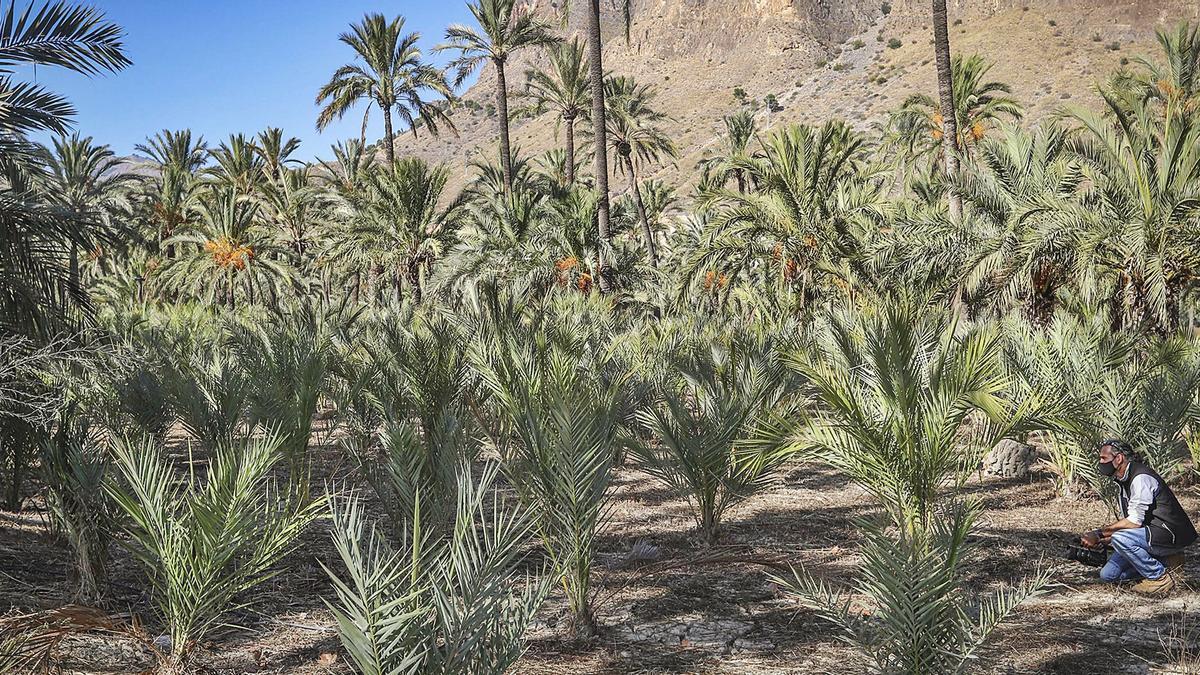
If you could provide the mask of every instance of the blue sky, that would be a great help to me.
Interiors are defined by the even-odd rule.
[[[37,69],[37,81],[68,97],[79,110],[75,126],[83,134],[110,145],[119,154],[130,154],[135,144],[162,128],[190,128],[213,144],[235,132],[255,133],[268,126],[276,126],[303,141],[298,155],[303,159],[329,155],[328,146],[340,139],[358,137],[361,116],[358,108],[319,134],[315,128],[315,93],[337,67],[351,60],[353,52],[336,37],[368,11],[406,17],[406,31],[421,33],[421,46],[431,60],[444,64],[452,55],[431,53],[447,25],[471,19],[464,0],[383,0],[356,2],[337,0],[89,0],[126,31],[125,44],[133,65],[121,72],[92,79],[48,68]],[[382,135],[382,123],[376,111],[368,131],[369,141]]]

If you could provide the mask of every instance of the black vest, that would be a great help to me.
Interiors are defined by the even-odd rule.
[[[1143,474],[1151,476],[1158,484],[1158,491],[1152,504],[1148,507],[1143,522],[1152,554],[1158,557],[1163,557],[1179,552],[1197,539],[1197,532],[1186,512],[1166,483],[1155,471],[1140,462],[1132,461],[1123,480],[1113,479],[1119,488],[1118,499],[1121,517],[1127,517],[1130,494],[1130,486],[1134,478]]]

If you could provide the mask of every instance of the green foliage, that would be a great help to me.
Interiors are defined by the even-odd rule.
[[[899,49],[903,44],[901,40],[897,38],[890,38],[887,43],[887,47],[890,49]]]
[[[1028,416],[1038,401],[1029,399],[1017,407],[1003,399],[1005,381],[1000,362],[1000,336],[993,328],[960,326],[943,312],[910,301],[885,305],[858,315],[836,314],[830,318],[813,352],[795,357],[793,365],[806,380],[816,402],[815,421],[793,441],[801,448],[810,450],[843,472],[878,499],[893,521],[907,531],[918,531],[934,519],[938,499],[948,487],[961,485],[987,448]]]
[[[524,592],[518,590],[523,545],[533,529],[527,513],[510,509],[499,499],[489,509],[484,502],[497,474],[494,468],[487,469],[476,483],[470,476],[470,465],[463,464],[456,478],[457,498],[444,529],[430,529],[424,518],[424,495],[414,502],[398,545],[390,545],[366,519],[360,500],[333,501],[334,546],[345,570],[345,577],[326,569],[333,580],[337,601],[327,603],[337,619],[339,639],[358,672],[376,675],[406,673],[477,673],[498,675],[510,671],[524,650],[523,635],[550,587],[546,583],[526,578]]]
[[[1044,572],[1014,587],[999,590],[984,598],[975,600],[962,590],[962,582],[972,564],[970,535],[981,511],[978,505],[957,506],[940,515],[929,529],[910,534],[901,528],[896,536],[880,526],[867,526],[858,581],[853,589],[840,589],[798,570],[776,577],[776,581],[837,627],[844,638],[870,660],[870,672],[928,674],[971,672],[987,640],[1021,603],[1044,592],[1050,578]],[[864,595],[872,608],[865,612],[853,606]]]
[[[507,334],[480,345],[477,360],[481,376],[516,443],[507,461],[509,479],[515,484],[523,502],[537,518],[537,531],[565,591],[572,614],[570,629],[575,635],[590,636],[595,632],[591,580],[596,536],[608,513],[608,489],[616,450],[618,427],[625,417],[624,378],[612,379],[602,363],[596,363],[579,337],[563,343],[540,331],[527,334]]]
[[[642,467],[691,504],[703,540],[709,545],[716,544],[722,517],[730,507],[770,487],[772,476],[788,455],[762,440],[761,429],[789,426],[800,412],[787,400],[789,375],[772,343],[760,343],[748,336],[739,335],[728,339],[718,339],[706,348],[682,353],[669,362],[670,378],[658,404],[638,412],[638,420],[656,441],[639,445],[637,451]]]
[[[1083,481],[1103,490],[1105,483],[1095,471],[1096,444],[1106,438],[1121,438],[1141,449],[1149,463],[1165,476],[1177,473],[1187,452],[1189,427],[1198,417],[1194,392],[1200,384],[1200,366],[1193,345],[1181,339],[1139,339],[1132,335],[1112,333],[1100,316],[1089,322],[1062,316],[1044,333],[1036,333],[1020,322],[1012,323],[1005,352],[1015,398],[1040,398],[1044,403],[1039,427],[1047,433],[1047,450],[1060,494],[1076,494]]]
[[[70,575],[73,585],[72,599],[76,603],[94,606],[102,600],[107,576],[108,549],[117,525],[117,508],[105,485],[111,467],[105,438],[84,420],[72,419],[69,415],[60,420],[55,435],[42,441],[41,472],[47,491],[47,502],[54,530],[66,541],[72,552],[72,570]]]
[[[198,476],[193,466],[186,482],[179,482],[174,464],[164,459],[165,449],[153,440],[118,439],[112,450],[118,479],[109,485],[109,492],[129,522],[127,526],[131,549],[151,581],[156,609],[170,636],[170,645],[157,656],[171,667],[181,667],[192,650],[217,624],[223,615],[245,602],[245,593],[273,576],[272,567],[293,549],[297,537],[324,507],[324,499],[305,501],[275,485],[270,475],[279,458],[283,437],[271,432],[245,441],[223,441],[217,445],[204,476]]]

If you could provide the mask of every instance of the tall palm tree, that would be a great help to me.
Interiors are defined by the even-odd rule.
[[[601,26],[600,0],[587,0],[589,4],[587,14],[589,78],[592,102],[592,128],[595,134],[594,153],[594,177],[598,194],[597,215],[598,230],[602,243],[610,240],[610,210],[606,132],[607,134],[605,90],[603,60],[603,40]],[[610,284],[607,262],[602,256],[600,275],[601,291],[607,291]],[[626,16],[628,16],[628,0],[626,0]]]
[[[255,194],[267,178],[266,169],[266,162],[263,155],[254,144],[252,139],[243,134],[230,134],[227,141],[220,143],[218,147],[210,151],[210,155],[217,163],[207,171],[210,178],[218,186],[235,190],[240,194],[246,195]]]
[[[291,159],[291,155],[299,148],[301,142],[298,138],[292,137],[285,139],[281,128],[269,127],[263,131],[259,133],[254,144],[255,149],[260,158],[269,177],[273,179],[278,179],[285,167],[289,164],[296,164],[299,160]]]
[[[456,84],[460,84],[486,61],[490,61],[496,73],[496,90],[501,161],[506,192],[511,192],[513,184],[509,127],[508,97],[505,66],[509,58],[518,51],[529,47],[550,45],[558,41],[547,24],[537,19],[531,14],[516,7],[517,0],[477,0],[467,5],[480,27],[481,31],[459,24],[451,25],[446,32],[446,42],[438,46],[437,50],[457,50],[461,54],[449,66],[457,71]]]
[[[396,113],[416,137],[418,122],[425,125],[432,135],[437,135],[439,123],[454,128],[444,106],[426,99],[427,94],[443,97],[447,105],[454,97],[444,73],[437,68],[423,61],[423,54],[417,45],[419,33],[403,34],[404,18],[399,16],[389,22],[382,14],[367,14],[360,24],[351,24],[351,30],[338,36],[341,41],[352,48],[364,64],[348,64],[339,68],[317,94],[316,103],[323,106],[317,120],[317,130],[322,130],[358,103],[365,102],[361,136],[365,143],[366,126],[372,106],[378,107],[383,116],[385,151],[389,165],[395,161],[392,115]]]
[[[80,137],[77,132],[68,137],[55,138],[45,156],[47,193],[50,200],[64,209],[68,218],[82,230],[82,239],[94,242],[105,241],[113,232],[114,225],[112,217],[117,209],[124,207],[127,202],[124,187],[130,183],[132,175],[115,170],[122,163],[108,145],[96,145],[91,137]],[[80,241],[71,241],[69,266],[72,283],[80,284],[79,258]]]
[[[90,76],[117,71],[131,64],[124,52],[122,27],[107,20],[101,11],[60,1],[28,5],[19,11],[15,1],[0,11],[0,95],[0,161],[6,174],[7,186],[0,196],[0,330],[26,333],[49,332],[53,324],[75,310],[88,308],[87,299],[69,271],[69,250],[88,245],[76,225],[36,195],[29,179],[36,171],[37,151],[24,135],[38,130],[64,134],[75,109],[66,99],[38,85],[14,79],[17,68],[37,64],[60,67]]]
[[[699,164],[702,171],[702,184],[717,187],[724,187],[731,177],[735,179],[740,193],[745,193],[747,189],[746,172],[743,165],[750,156],[749,147],[757,132],[753,114],[750,110],[742,110],[724,117],[725,132],[722,137],[723,147],[714,154],[701,160]]]
[[[952,183],[949,192],[949,207],[951,218],[956,221],[961,218],[962,210],[961,198],[953,184],[959,168],[959,140],[954,88],[948,32],[946,0],[933,0],[932,5],[935,57],[943,126],[942,140],[945,157],[945,170]]]
[[[646,243],[648,261],[653,268],[658,266],[657,246],[649,223],[638,180],[638,165],[656,161],[663,156],[676,157],[677,153],[673,144],[658,124],[668,117],[650,106],[657,92],[649,85],[639,85],[631,77],[610,77],[606,85],[606,98],[608,107],[607,124],[608,141],[620,160],[619,168],[629,177],[630,191]]]
[[[590,99],[587,83],[587,63],[583,48],[578,38],[574,38],[571,42],[558,44],[550,49],[550,65],[546,71],[534,70],[526,84],[527,94],[532,97],[539,112],[549,109],[558,114],[565,127],[565,156],[566,185],[573,185],[575,181],[575,121],[584,110]]]
[[[202,137],[194,139],[190,130],[173,131],[163,130],[148,138],[145,143],[135,145],[135,151],[150,160],[155,172],[146,182],[144,188],[144,198],[150,212],[149,218],[155,230],[155,238],[161,243],[171,238],[186,223],[198,193],[197,173],[203,168],[209,156],[208,149]],[[169,258],[173,252],[173,247],[167,244],[165,251]]]

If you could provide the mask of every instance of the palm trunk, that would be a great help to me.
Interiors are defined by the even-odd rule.
[[[69,262],[69,277],[73,292],[81,288],[79,253],[79,248],[78,243],[72,241]]]
[[[411,296],[415,305],[420,305],[423,299],[423,294],[421,286],[421,268],[419,262],[412,265],[408,271],[408,279],[410,288]]]
[[[952,181],[957,178],[959,171],[959,157],[958,134],[947,21],[946,0],[933,0],[933,19],[935,52],[940,102],[943,119],[943,148],[947,178]],[[952,182],[948,187],[950,217],[955,221],[960,221],[962,213],[962,201],[957,189]]]
[[[574,125],[575,113],[571,113],[563,116],[566,127],[565,132],[565,141],[566,165],[565,169],[567,186],[570,187],[574,185],[575,179],[575,156]]]
[[[600,17],[600,0],[589,0],[588,23],[589,63],[589,72],[592,97],[592,126],[594,134],[594,168],[596,188],[598,194],[597,213],[598,234],[602,244],[607,243],[610,237],[609,191],[608,178],[605,99],[604,92],[602,52],[602,41]],[[601,252],[602,260],[599,283],[602,292],[608,292],[611,288],[608,265]]]
[[[625,154],[624,159],[629,177],[631,191],[647,247],[648,259],[651,267],[658,268],[658,260],[655,242],[642,199],[635,169],[631,156]]]
[[[506,194],[511,194],[513,187],[509,130],[509,120],[507,98],[507,87],[503,60],[496,59],[494,62],[497,80],[497,107],[499,119],[499,135],[501,162],[504,184]]]
[[[384,120],[385,141],[386,147],[385,149],[389,167],[395,164],[394,138],[390,106],[381,106]]]
[[[746,190],[746,183],[744,173],[740,168],[735,171],[735,177],[737,182],[739,194],[745,194]]]

